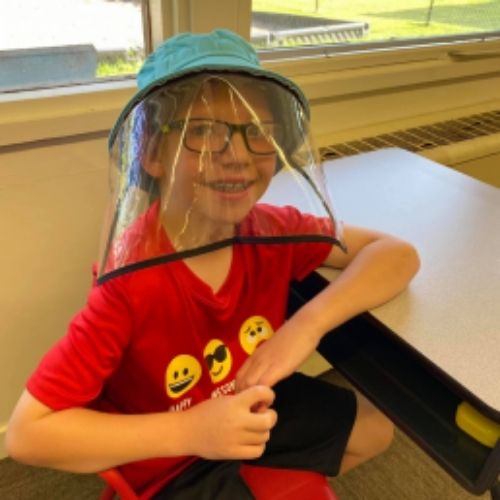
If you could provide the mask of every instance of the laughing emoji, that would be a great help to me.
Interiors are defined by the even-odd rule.
[[[183,395],[195,385],[199,381],[202,372],[200,363],[192,355],[182,354],[175,357],[169,364],[167,368],[165,378],[167,394],[172,398],[177,398]]]

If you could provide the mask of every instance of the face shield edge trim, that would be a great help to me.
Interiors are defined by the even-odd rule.
[[[138,262],[121,267],[100,276],[96,281],[99,286],[110,280],[128,273],[163,264],[178,261],[206,253],[236,244],[273,244],[296,243],[328,243],[336,246],[341,249],[344,253],[347,253],[347,248],[341,241],[334,237],[325,235],[311,235],[268,236],[237,236],[193,249],[181,251],[174,254],[170,254]]]
[[[328,237],[344,243],[341,220],[336,217],[320,159],[315,149],[306,115],[296,97],[275,82],[262,78],[256,87],[256,79],[232,73],[218,74],[203,72],[192,78],[179,80],[179,86],[163,86],[132,110],[119,132],[109,159],[109,184],[111,197],[101,235],[98,279],[103,279],[121,267],[127,272],[152,265],[171,253],[178,255],[167,261],[190,256],[184,251],[195,250],[191,255],[198,255],[221,247],[212,243],[232,244],[235,237],[252,237],[251,244],[261,237],[266,241],[303,241],[301,235]],[[189,123],[193,115],[194,121],[209,122],[209,127],[193,128],[192,138],[198,142],[186,142],[185,126],[170,128],[170,123],[181,119],[183,124]],[[276,123],[280,127],[276,133],[271,129],[246,137],[248,123]],[[264,149],[260,146],[254,151],[248,141],[265,137],[269,159],[258,154]],[[226,128],[212,131],[215,122],[225,123]]]

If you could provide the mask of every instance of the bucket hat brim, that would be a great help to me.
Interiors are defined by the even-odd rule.
[[[118,131],[133,108],[150,93],[159,88],[178,79],[204,72],[227,73],[242,74],[270,80],[275,82],[294,94],[301,104],[308,118],[310,117],[309,105],[307,99],[300,88],[289,79],[277,73],[250,64],[246,64],[244,60],[238,61],[235,65],[235,57],[218,56],[213,58],[208,57],[204,57],[201,65],[191,65],[177,72],[161,78],[156,79],[138,91],[128,102],[120,114],[110,132],[108,142],[108,148],[111,149],[117,136]]]

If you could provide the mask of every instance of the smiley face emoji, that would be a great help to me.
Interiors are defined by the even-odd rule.
[[[197,359],[190,355],[182,354],[175,357],[168,365],[165,376],[165,381],[167,393],[171,398],[177,398],[183,395],[197,383],[201,376],[202,371],[201,366]]]
[[[219,382],[225,378],[230,372],[232,365],[232,358],[231,353],[226,345],[221,341],[217,339],[211,339],[206,346],[203,353],[209,372],[212,382],[215,383]]]
[[[267,319],[261,316],[252,316],[244,322],[240,329],[239,336],[240,344],[245,352],[250,355],[254,352],[260,343],[271,338],[274,332],[270,324]]]

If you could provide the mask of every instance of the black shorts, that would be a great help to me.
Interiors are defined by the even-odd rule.
[[[277,384],[274,388],[276,396],[273,406],[278,415],[277,423],[273,429],[264,453],[260,458],[247,462],[253,465],[314,471],[329,476],[337,476],[356,415],[356,399],[353,391],[297,373]],[[239,474],[240,461],[215,461],[200,459],[167,485],[153,499],[158,500],[248,500],[254,498]]]

